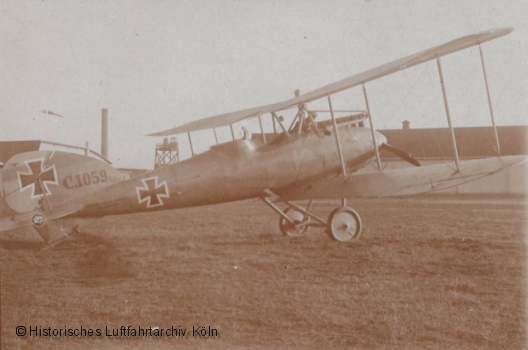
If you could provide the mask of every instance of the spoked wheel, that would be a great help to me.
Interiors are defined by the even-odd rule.
[[[305,225],[297,225],[303,223],[310,223],[311,218],[303,213],[293,208],[289,207],[283,212],[296,224],[293,225],[281,216],[278,224],[283,235],[291,237],[296,237],[304,235],[308,231],[310,227]]]
[[[356,240],[360,237],[362,226],[361,220],[359,214],[354,210],[348,207],[339,207],[330,214],[328,221],[328,228],[327,232],[330,236],[333,239],[340,242],[346,242]]]

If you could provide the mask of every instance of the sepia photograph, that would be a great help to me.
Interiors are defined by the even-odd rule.
[[[0,349],[528,349],[528,5],[527,1],[311,0],[277,1],[97,0],[2,0],[0,8]]]

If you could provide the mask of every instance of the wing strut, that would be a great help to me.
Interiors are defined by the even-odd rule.
[[[483,54],[480,43],[479,48],[483,72],[486,88],[487,95],[489,106],[492,124],[494,131],[497,147],[497,153],[500,158],[500,145],[496,126],[495,122],[494,117],[490,95],[488,84],[486,71],[484,61]]]
[[[261,132],[263,139],[264,144],[267,144],[266,137],[264,132],[262,122],[261,117],[259,114],[258,118],[261,131]]]
[[[297,134],[300,136],[303,129],[304,117],[304,109],[301,109],[300,112],[299,116],[300,120],[299,128]]]
[[[374,151],[375,149],[376,158],[378,166],[378,170],[380,171],[382,170],[380,157],[375,135],[375,130],[374,130],[372,118],[369,106],[367,94],[366,89],[364,84],[362,84],[365,101],[366,105],[367,111],[370,127],[373,145]]]
[[[441,65],[440,58],[441,57],[437,57],[437,63],[440,79],[442,90],[447,119],[451,135],[451,138],[453,146],[455,161],[456,166],[457,170],[456,173],[460,172],[460,165],[456,142],[454,131],[451,120],[450,115],[446,92],[444,82]]]
[[[299,109],[290,126],[288,129],[288,131],[294,131],[295,128],[296,130],[295,126],[298,126],[297,122],[298,122],[297,120],[300,116],[302,110],[300,109]]]
[[[195,154],[193,148],[192,141],[191,137],[190,132],[187,132],[189,141],[190,143],[190,145],[192,157],[194,157]]]
[[[235,140],[234,132],[232,124],[230,124],[230,128],[233,141]]]
[[[281,118],[278,118],[275,112],[272,112],[272,115],[275,121],[275,118],[279,124],[288,137],[289,138],[291,137],[288,131],[284,126],[280,119]]]
[[[213,128],[214,133],[217,146],[219,144],[216,131],[216,128]]]
[[[344,159],[340,142],[338,132],[337,126],[334,114],[330,95],[327,96],[330,111],[333,123],[334,132],[338,151],[341,163],[342,171],[343,175],[343,179],[346,180],[346,168]]]
[[[298,105],[299,112],[298,110],[299,122],[297,133],[298,136],[300,136],[303,128],[304,116],[304,103],[302,103]],[[300,95],[300,91],[298,88],[294,93],[295,97],[299,97]]]

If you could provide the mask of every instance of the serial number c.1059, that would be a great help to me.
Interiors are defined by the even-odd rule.
[[[92,185],[93,184],[104,183],[108,181],[108,176],[105,170],[100,170],[99,172],[93,171],[89,173],[85,173],[73,175],[69,175],[63,178],[63,186],[68,189],[75,188]]]

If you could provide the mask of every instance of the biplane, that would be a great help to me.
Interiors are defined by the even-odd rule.
[[[192,151],[191,132],[207,129],[215,131],[219,127],[231,127],[233,140],[211,146],[209,150],[180,162],[124,180],[119,172],[107,162],[90,157],[57,151],[38,151],[17,154],[7,161],[0,173],[1,209],[0,232],[30,225],[48,242],[54,242],[80,229],[78,219],[92,219],[104,216],[192,207],[250,199],[261,200],[279,215],[279,230],[286,236],[300,236],[312,227],[323,227],[332,239],[342,242],[357,240],[363,228],[359,214],[347,205],[347,199],[361,197],[401,196],[438,191],[482,178],[527,161],[525,156],[501,156],[497,137],[497,158],[459,161],[442,74],[441,57],[508,34],[514,29],[502,28],[469,35],[391,62],[281,102],[209,117],[148,136],[188,135]],[[389,145],[385,137],[374,129],[365,83],[431,60],[436,60],[454,152],[454,163],[424,166],[404,151]],[[337,118],[332,105],[333,94],[361,85],[365,99],[366,111]],[[261,138],[252,138],[246,131],[243,138],[235,139],[232,124],[249,118],[258,118],[262,133]],[[311,213],[312,200],[336,198],[342,202],[326,219]],[[402,169],[382,170],[379,152],[391,152],[414,166]],[[329,120],[316,122],[316,112],[307,105],[317,99],[328,103]],[[263,117],[272,119],[275,132],[272,140],[262,129]],[[281,112],[294,108],[298,111],[291,125],[287,126]],[[371,173],[356,172],[370,163],[377,165],[378,171]],[[480,48],[483,70],[486,78],[483,56]],[[495,124],[490,102],[491,121]],[[301,205],[298,201],[308,201],[308,205]]]

